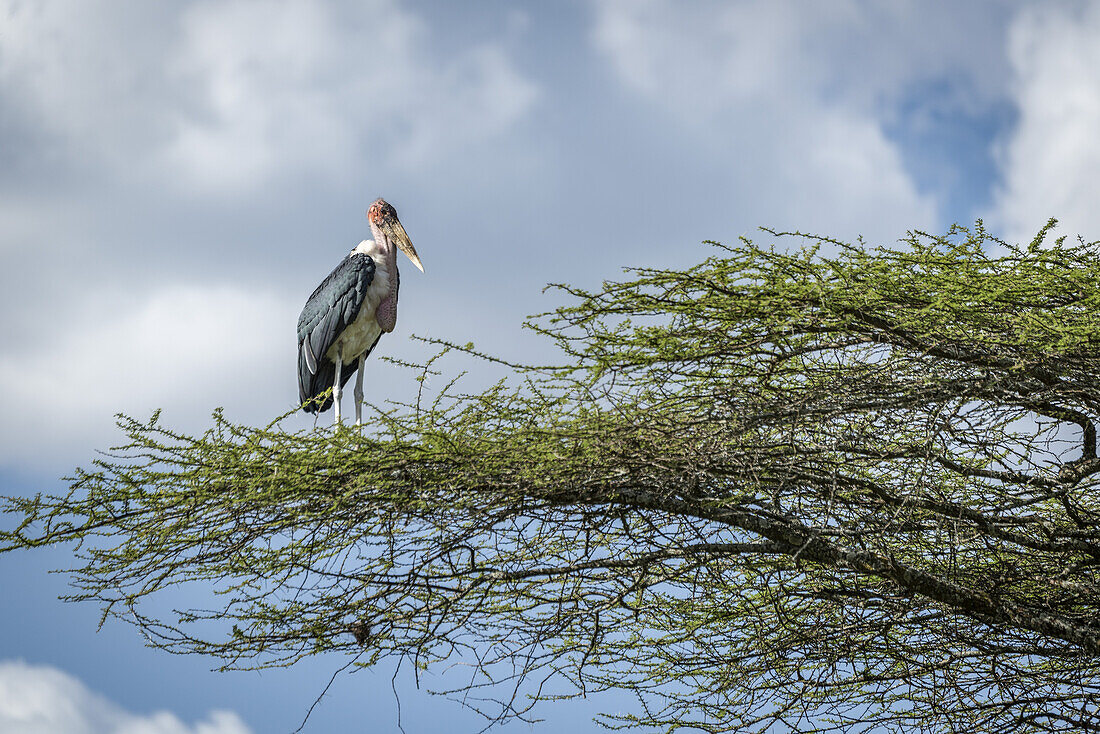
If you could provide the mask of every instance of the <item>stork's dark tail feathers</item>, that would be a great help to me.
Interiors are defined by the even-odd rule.
[[[323,358],[316,363],[317,373],[311,371],[306,356],[304,346],[299,347],[298,369],[299,397],[303,408],[306,412],[313,413],[323,412],[332,405],[331,391],[325,396],[326,391],[330,391],[333,386],[335,374],[335,366],[333,362]],[[323,400],[318,399],[324,394]]]
[[[331,390],[335,380],[335,363],[326,358],[318,359],[316,373],[311,372],[304,350],[300,345],[298,363],[299,398],[303,409],[309,413],[321,413],[329,409],[333,403]],[[358,367],[358,360],[349,364],[345,363],[341,371],[341,388],[348,383]]]

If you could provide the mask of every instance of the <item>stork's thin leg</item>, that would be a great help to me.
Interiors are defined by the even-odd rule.
[[[353,395],[355,404],[356,424],[357,427],[362,425],[362,406],[364,394],[363,391],[363,385],[366,354],[364,354],[359,358],[358,365],[358,371]]]
[[[339,425],[341,422],[341,413],[340,404],[342,393],[341,375],[342,369],[342,354],[338,353],[335,363],[335,378],[333,386],[333,400],[335,415],[334,425]]]

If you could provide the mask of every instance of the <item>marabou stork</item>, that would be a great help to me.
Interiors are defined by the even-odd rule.
[[[323,412],[334,403],[336,425],[341,421],[340,405],[342,390],[354,371],[358,370],[354,392],[356,425],[361,425],[364,362],[384,332],[391,332],[396,324],[399,281],[397,258],[398,247],[423,273],[423,266],[393,207],[380,197],[369,208],[367,216],[374,239],[362,241],[322,282],[307,300],[298,322],[298,371],[300,399],[306,412]],[[331,387],[333,393],[321,400],[320,396]]]

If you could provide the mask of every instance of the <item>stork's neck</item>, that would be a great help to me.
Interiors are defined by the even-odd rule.
[[[374,238],[375,248],[379,255],[383,258],[388,269],[392,271],[396,269],[397,259],[397,249],[382,230],[371,221],[370,226]]]

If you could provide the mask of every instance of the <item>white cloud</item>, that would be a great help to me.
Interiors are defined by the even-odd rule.
[[[1001,93],[1002,54],[977,52],[997,41],[986,22],[989,10],[959,9],[958,4],[904,2],[885,5],[850,0],[826,4],[767,1],[676,3],[665,0],[609,0],[596,3],[594,41],[624,84],[662,110],[696,140],[730,162],[729,207],[753,223],[774,223],[848,237],[861,233],[876,239],[893,239],[913,227],[935,228],[941,225],[934,192],[921,192],[905,166],[901,151],[885,132],[914,83],[947,83],[940,102],[962,108],[981,107]]]
[[[415,22],[388,3],[375,3],[379,26],[387,30],[361,45],[366,55],[354,54],[353,34],[342,29],[331,4],[308,0],[277,4],[261,0],[233,0],[229,2],[202,2],[188,6],[182,20],[184,34],[170,65],[191,95],[191,105],[177,109],[172,141],[164,152],[167,161],[188,183],[217,190],[234,190],[255,185],[282,167],[308,171],[325,170],[356,152],[357,135],[368,136],[392,115],[401,115],[405,100],[389,93],[384,65],[371,75],[369,66],[391,55],[395,60],[394,76],[407,74],[409,43]]]
[[[193,425],[205,421],[214,407],[224,406],[234,418],[265,420],[294,405],[294,329],[298,304],[285,303],[270,292],[183,284],[123,296],[117,291],[82,294],[67,308],[63,319],[52,321],[50,329],[23,350],[0,353],[0,401],[6,405],[2,426],[5,437],[0,453],[0,463],[32,465],[58,460],[66,467],[93,447],[103,448],[103,435],[110,435],[114,414],[121,411],[141,418],[157,407],[164,408],[175,424]]]
[[[228,711],[212,711],[205,720],[188,725],[171,713],[161,711],[144,716],[131,713],[90,690],[79,680],[53,667],[29,665],[23,661],[0,661],[0,734],[247,734],[250,730],[236,714]]]
[[[1002,186],[996,194],[990,218],[1007,240],[1027,242],[1052,215],[1061,221],[1060,232],[1092,240],[1100,239],[1100,178],[1100,45],[1100,6],[1093,4],[1051,4],[1030,8],[1017,17],[1011,29],[1009,51],[1014,75],[1013,96],[1019,115],[1018,124],[1004,147],[1001,159]]]
[[[863,234],[879,240],[897,238],[910,228],[934,227],[937,216],[932,196],[919,193],[904,167],[899,151],[886,137],[875,121],[844,110],[817,110],[812,125],[790,131],[790,138],[778,153],[776,162],[790,194],[777,202],[779,209],[789,211],[796,222],[828,234],[833,227],[848,235]]]

